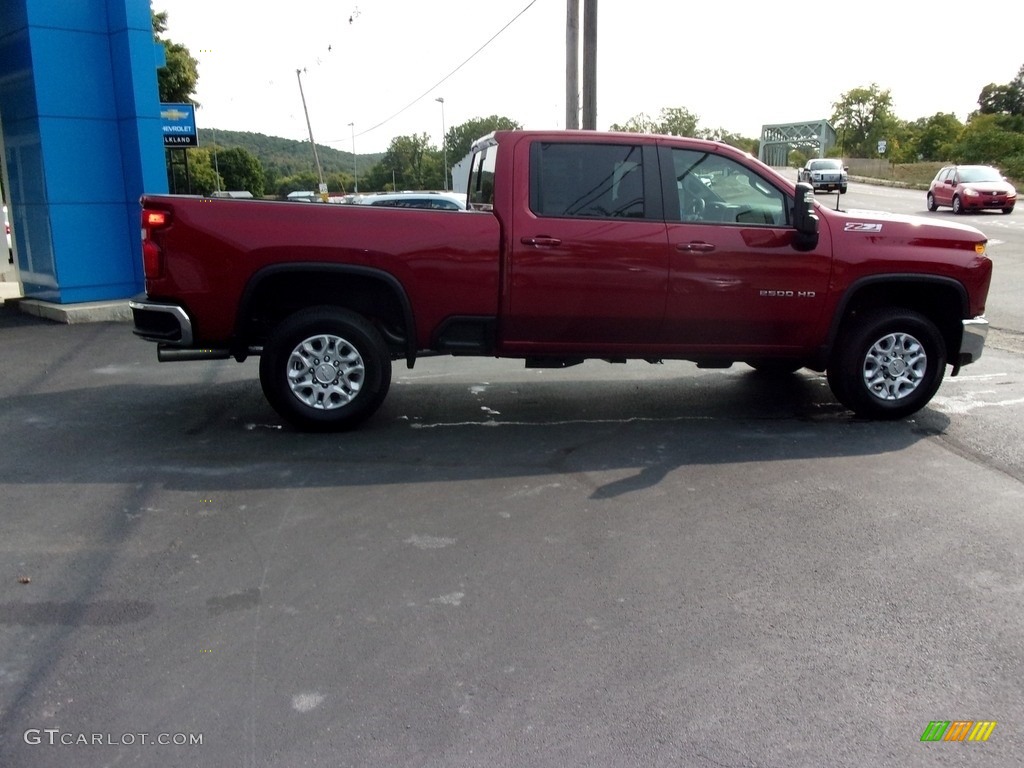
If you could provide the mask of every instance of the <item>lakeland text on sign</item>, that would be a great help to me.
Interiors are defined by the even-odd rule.
[[[194,106],[190,104],[161,103],[160,107],[161,123],[165,147],[198,147],[198,138],[195,121]]]

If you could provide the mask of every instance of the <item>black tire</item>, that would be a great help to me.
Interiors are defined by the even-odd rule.
[[[1007,215],[1012,213],[1015,207],[1011,206],[1010,207],[1004,208],[1002,209],[1002,213]]]
[[[384,400],[391,382],[391,359],[388,348],[376,328],[363,317],[351,311],[335,307],[321,306],[302,310],[290,316],[274,329],[264,346],[259,368],[260,380],[265,397],[278,414],[297,428],[307,431],[339,431],[351,429],[372,415]]]
[[[927,192],[927,207],[929,211],[933,212],[937,210],[939,206],[935,201],[934,196],[932,192]]]
[[[954,214],[961,215],[965,212],[963,208],[961,200],[959,196],[955,195],[952,199],[952,208]]]
[[[947,355],[944,339],[935,324],[922,314],[908,310],[873,310],[854,320],[841,335],[832,354],[832,360],[827,370],[827,380],[836,398],[860,417],[885,420],[903,418],[923,408],[933,397],[944,377]]]

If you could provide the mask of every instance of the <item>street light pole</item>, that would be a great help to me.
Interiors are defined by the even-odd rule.
[[[444,191],[448,191],[448,175],[447,152],[445,130],[446,132],[445,124],[444,105],[445,101],[443,97],[439,97],[434,100],[441,104],[442,124],[442,137],[444,164]]]
[[[354,128],[354,122],[351,122],[347,125],[351,128],[352,140],[353,168],[354,182],[354,193],[358,195],[358,177],[356,163]]]

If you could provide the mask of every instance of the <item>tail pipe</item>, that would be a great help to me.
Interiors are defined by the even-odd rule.
[[[231,350],[225,349],[187,349],[158,345],[157,358],[159,362],[201,361],[206,360],[220,360],[232,358]]]

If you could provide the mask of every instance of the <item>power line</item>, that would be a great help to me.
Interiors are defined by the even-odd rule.
[[[362,136],[372,132],[393,120],[423,99],[458,72],[478,55],[514,23],[538,1],[530,0],[524,8],[520,11],[497,32],[466,59],[436,83],[401,109],[389,117],[359,133],[357,136]],[[341,139],[329,143],[345,141]]]

